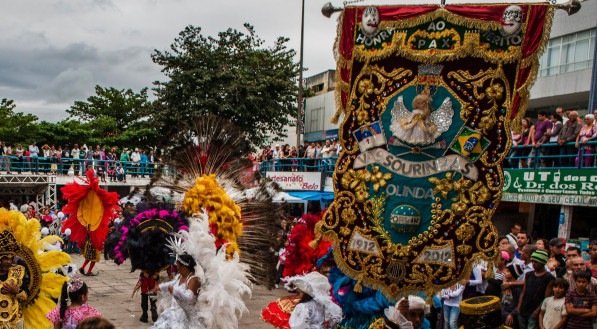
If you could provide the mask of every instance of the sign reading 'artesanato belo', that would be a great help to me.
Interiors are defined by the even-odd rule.
[[[335,199],[324,216],[323,233],[335,241],[334,257],[342,271],[364,285],[380,289],[390,298],[416,290],[435,291],[467,276],[474,259],[495,257],[497,233],[490,220],[500,199],[504,180],[501,162],[510,150],[510,122],[524,111],[529,89],[538,66],[538,55],[548,37],[553,9],[543,4],[519,5],[413,6],[346,7],[341,16],[337,49],[338,56],[337,79],[338,106],[344,114],[339,136],[343,149],[338,159],[334,176]]]

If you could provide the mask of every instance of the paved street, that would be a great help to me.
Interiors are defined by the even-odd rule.
[[[89,297],[89,304],[99,309],[105,317],[115,324],[116,328],[131,329],[149,328],[149,325],[138,321],[140,314],[140,298],[139,294],[131,298],[133,288],[138,278],[139,272],[129,273],[130,267],[128,262],[118,267],[111,261],[102,260],[93,270],[100,273],[95,277],[83,277],[90,288]],[[266,328],[270,327],[261,320],[259,315],[261,308],[271,301],[287,293],[281,289],[269,291],[261,286],[254,286],[253,297],[246,302],[250,312],[244,315],[239,324],[239,328],[248,329]],[[82,264],[82,256],[72,254],[73,262],[79,265]]]

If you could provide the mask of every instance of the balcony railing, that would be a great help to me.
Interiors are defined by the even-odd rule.
[[[168,166],[160,167],[160,163],[138,162],[111,160],[85,159],[61,158],[35,157],[25,156],[21,157],[13,156],[0,156],[0,173],[27,174],[77,175],[84,175],[87,168],[93,168],[98,176],[114,181],[126,181],[126,177],[150,177],[154,175],[157,170],[162,170],[163,174],[170,175],[171,171]]]
[[[561,146],[555,143],[550,143],[544,144],[537,148],[530,146],[514,146],[503,164],[505,168],[518,168],[523,169],[528,168],[535,169],[543,167],[560,168],[597,168],[596,161],[597,156],[595,149],[597,145],[597,141],[591,141],[577,148],[575,147],[575,143],[570,143]],[[269,171],[318,171],[329,175],[333,172],[337,158],[332,156],[331,158],[319,158],[315,159],[305,158],[296,158],[276,159],[260,162],[259,169],[262,174]]]

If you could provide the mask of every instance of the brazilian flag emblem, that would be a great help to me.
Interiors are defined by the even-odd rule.
[[[480,132],[465,126],[461,131],[454,139],[452,144],[450,147],[451,150],[461,155],[471,161],[476,161],[480,156],[487,148],[491,142],[487,138],[483,137]]]

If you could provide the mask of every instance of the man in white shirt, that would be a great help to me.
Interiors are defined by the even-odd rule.
[[[136,149],[131,153],[130,159],[132,163],[132,173],[131,177],[138,177],[139,172],[140,158],[141,160],[140,154],[138,148],[134,148]]]

